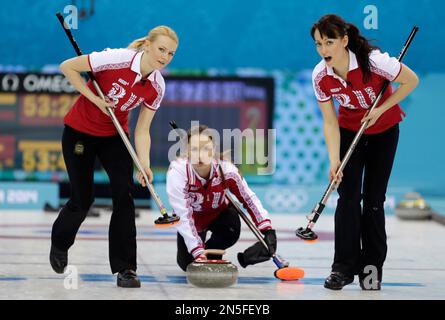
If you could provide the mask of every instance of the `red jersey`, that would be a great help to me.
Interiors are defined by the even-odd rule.
[[[108,49],[101,52],[94,52],[88,55],[88,59],[90,67],[96,78],[99,85],[103,92],[115,105],[114,111],[117,118],[124,130],[128,133],[128,117],[129,111],[141,105],[155,111],[159,106],[165,91],[165,85],[164,80],[161,74],[158,70],[154,70],[146,79],[142,79],[140,71],[140,65],[143,52],[130,49]],[[96,136],[110,136],[118,133],[114,126],[110,117],[106,115],[95,105],[81,94],[63,120],[65,124],[81,132],[87,133]],[[87,85],[93,92],[97,94],[91,81],[88,81]]]
[[[367,84],[363,83],[363,74],[361,69],[358,64],[356,56],[353,52],[349,50],[349,70],[347,74],[347,82],[334,73],[333,68],[326,65],[324,59],[314,68],[312,76],[313,87],[317,100],[321,102],[326,102],[333,98],[337,100],[340,105],[338,119],[340,127],[354,131],[358,131],[361,125],[361,121],[364,116],[381,90],[383,84],[385,80],[393,81],[400,73],[402,66],[400,62],[395,58],[388,55],[388,53],[382,53],[378,50],[373,50],[369,56],[371,67],[371,77]],[[364,134],[374,134],[382,132],[388,129],[401,121],[404,114],[398,104],[393,106],[382,115],[373,126],[365,130]],[[379,103],[378,107],[394,92],[389,84]]]
[[[209,224],[216,219],[219,215],[228,205],[228,201],[225,196],[225,186],[219,175],[219,167],[221,164],[224,175],[226,185],[232,194],[234,194],[248,212],[254,222],[260,230],[266,230],[271,228],[271,223],[268,212],[264,209],[261,203],[254,193],[248,186],[246,182],[240,175],[237,169],[231,162],[225,161],[218,162],[214,160],[211,170],[209,179],[203,179],[197,174],[188,160],[184,158],[180,158],[171,162],[167,175],[167,184],[166,186],[170,204],[174,212],[180,217],[180,221],[177,227],[178,232],[183,236],[186,245],[190,253],[195,257],[203,253],[204,249],[204,245],[198,233],[206,230]]]

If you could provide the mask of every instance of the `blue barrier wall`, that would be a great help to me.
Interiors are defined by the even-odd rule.
[[[57,208],[59,205],[59,186],[57,183],[29,182],[24,183],[22,182],[0,182],[0,209],[11,209],[9,210],[25,209],[40,210],[47,204]]]

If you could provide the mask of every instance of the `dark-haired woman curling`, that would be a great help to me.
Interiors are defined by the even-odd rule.
[[[341,17],[334,15],[326,15],[313,25],[311,34],[322,60],[313,70],[313,87],[323,115],[323,126],[330,163],[329,177],[333,180],[342,159],[363,122],[369,120],[369,124],[344,170],[338,177],[338,188],[339,198],[335,214],[335,253],[331,275],[326,279],[324,287],[338,291],[354,281],[354,274],[359,276],[360,285],[363,290],[381,290],[382,270],[387,252],[387,242],[385,227],[384,204],[387,186],[392,168],[398,142],[399,130],[398,124],[402,119],[403,112],[398,103],[411,93],[418,83],[417,75],[404,64],[373,46],[360,33],[357,27],[344,21]],[[377,108],[371,114],[368,111],[386,80],[401,84],[394,93],[390,85],[386,90]],[[376,272],[374,281],[366,275],[371,269]],[[339,103],[338,119],[333,102],[334,97]]]

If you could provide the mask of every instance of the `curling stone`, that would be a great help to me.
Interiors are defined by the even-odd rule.
[[[237,282],[238,274],[238,268],[229,261],[221,259],[216,260],[210,260],[199,262],[197,261],[193,262],[187,266],[186,275],[188,283],[198,287],[215,288],[221,288],[231,286]],[[205,251],[205,255],[209,257],[212,256],[223,256],[225,252],[224,250],[210,249]]]
[[[432,216],[432,211],[430,207],[426,203],[419,193],[411,192],[413,193],[408,193],[404,195],[404,199],[396,206],[395,212],[397,217],[404,220],[429,220]]]

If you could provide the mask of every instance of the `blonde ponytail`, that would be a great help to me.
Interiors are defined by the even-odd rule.
[[[146,37],[142,37],[142,38],[137,39],[132,42],[128,45],[128,48],[133,49],[140,50],[143,46],[145,42],[147,39]]]
[[[157,37],[161,35],[166,36],[173,40],[174,41],[178,44],[179,44],[179,39],[175,31],[171,28],[167,26],[162,26],[162,25],[154,28],[150,30],[147,36],[135,40],[128,45],[128,48],[139,50],[141,50],[143,47],[146,41],[153,42],[155,41]]]

